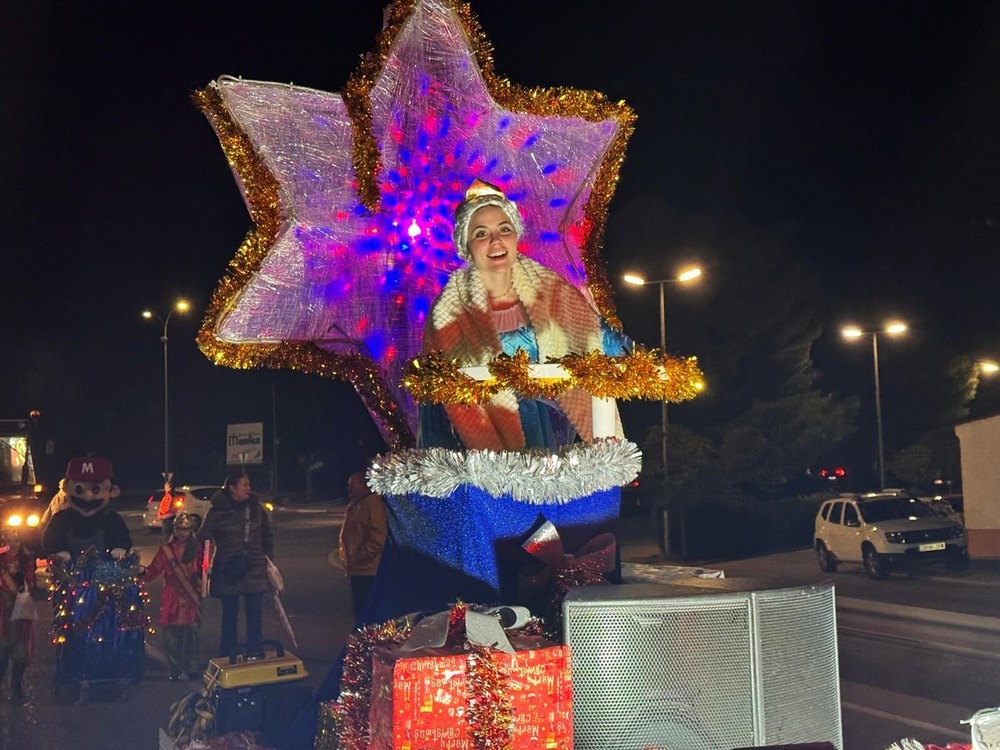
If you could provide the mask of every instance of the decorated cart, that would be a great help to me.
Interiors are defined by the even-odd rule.
[[[56,560],[50,564],[50,586],[53,609],[52,640],[56,650],[55,688],[59,696],[82,703],[88,702],[93,688],[107,687],[121,700],[126,700],[143,674],[145,635],[150,623],[145,611],[149,596],[136,572],[139,561],[136,552],[115,560],[109,553],[98,553],[92,549],[67,562]]]

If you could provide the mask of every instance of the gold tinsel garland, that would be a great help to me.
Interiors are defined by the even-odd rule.
[[[500,652],[488,647],[470,643],[467,658],[467,711],[468,731],[471,736],[475,750],[505,750],[511,747],[514,714],[510,693],[510,677],[497,662],[495,655]]]
[[[251,230],[228,266],[210,301],[196,339],[199,348],[213,363],[239,369],[289,369],[324,377],[347,380],[357,391],[368,409],[381,420],[390,449],[413,447],[415,439],[400,406],[391,395],[382,375],[374,363],[358,355],[343,355],[330,352],[311,342],[291,342],[235,343],[220,341],[215,335],[216,326],[233,309],[241,293],[260,268],[277,237],[281,222],[278,184],[247,136],[235,122],[226,107],[217,86],[194,92],[193,99],[209,120],[219,139],[229,164],[240,177],[255,229]]]
[[[341,691],[335,702],[328,703],[326,709],[319,712],[319,722],[315,747],[332,747],[341,750],[366,750],[370,741],[368,722],[372,688],[373,656],[376,648],[399,645],[408,637],[412,630],[412,623],[409,618],[405,617],[375,625],[368,625],[359,629],[348,637],[342,664]]]
[[[92,546],[66,563],[56,558],[49,566],[49,590],[54,612],[50,632],[52,645],[59,645],[74,637],[95,640],[114,635],[110,633],[93,633],[94,625],[113,610],[117,632],[145,630],[152,633],[151,617],[146,612],[150,599],[144,580],[138,573],[139,555],[133,551],[119,559],[105,559]]]
[[[403,385],[417,402],[471,405],[485,402],[502,390],[511,389],[525,398],[552,398],[570,389],[578,388],[600,398],[661,400],[676,403],[692,399],[704,389],[703,376],[695,358],[679,358],[637,348],[633,353],[621,356],[610,356],[595,352],[547,359],[547,363],[561,365],[568,373],[567,377],[556,379],[534,379],[530,377],[530,361],[523,349],[513,356],[501,355],[486,365],[492,377],[488,380],[478,381],[463,373],[455,361],[446,359],[436,352],[414,359],[404,376]]]

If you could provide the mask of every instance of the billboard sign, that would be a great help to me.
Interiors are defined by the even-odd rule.
[[[231,424],[227,425],[226,450],[226,465],[263,464],[263,423],[257,423]]]

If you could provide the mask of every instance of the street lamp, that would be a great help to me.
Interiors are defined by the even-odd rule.
[[[850,340],[858,339],[864,336],[871,336],[873,352],[875,394],[878,450],[878,458],[880,481],[880,489],[885,489],[884,445],[880,387],[878,351],[878,330],[865,331],[853,325],[844,327],[841,332],[844,338]],[[892,336],[898,336],[906,332],[907,327],[904,323],[897,321],[892,321],[885,324],[881,331]]]
[[[171,317],[175,312],[184,313],[189,310],[189,303],[179,299],[165,317],[148,310],[144,310],[141,314],[144,319],[150,320],[156,318],[162,325],[163,365],[164,403],[164,465],[163,474],[164,482],[170,481],[171,475],[169,468],[169,391],[168,368],[168,328]]]
[[[660,352],[666,355],[665,317],[665,285],[676,283],[685,284],[693,281],[702,275],[702,270],[698,267],[691,267],[683,271],[673,278],[654,280],[647,280],[641,276],[629,273],[623,275],[623,280],[628,283],[639,286],[654,284],[659,285],[660,339]],[[661,458],[663,470],[664,482],[667,478],[667,435],[668,425],[667,400],[662,400],[661,405]]]

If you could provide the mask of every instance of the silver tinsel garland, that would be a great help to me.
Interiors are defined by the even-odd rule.
[[[540,504],[557,504],[630,483],[638,474],[641,467],[641,452],[636,444],[627,440],[610,439],[569,446],[556,452],[534,451],[455,451],[437,448],[399,451],[375,458],[369,470],[369,487],[382,495],[419,494],[436,498],[447,498],[462,484],[474,485],[494,496],[508,496],[519,501]]]

